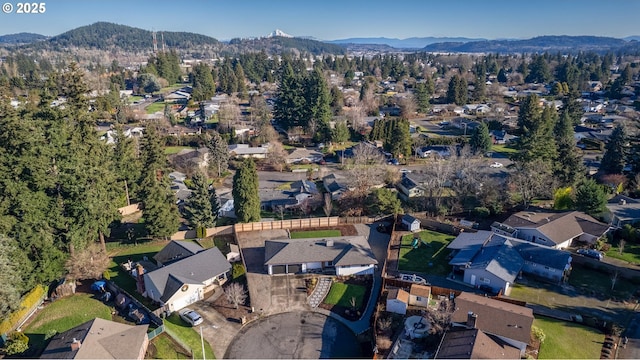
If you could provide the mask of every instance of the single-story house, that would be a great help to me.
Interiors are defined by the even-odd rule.
[[[490,133],[491,136],[493,141],[493,144],[508,144],[518,139],[518,136],[512,135],[503,130],[492,130]]]
[[[521,359],[521,353],[519,349],[510,345],[499,338],[488,334],[476,328],[467,329],[459,328],[455,328],[445,332],[442,340],[439,345],[434,357],[436,359]]]
[[[339,276],[350,275],[372,275],[378,263],[365,237],[361,236],[345,236],[343,237],[300,239],[289,239],[267,240],[265,244],[265,264],[268,275],[323,272],[334,273]]]
[[[489,335],[495,336],[512,346],[520,350],[520,355],[524,356],[526,348],[530,341],[531,329],[534,318],[532,309],[514,304],[494,299],[465,292],[454,298],[455,309],[452,315],[451,320],[453,327],[459,327],[469,329],[478,329]]]
[[[408,214],[404,214],[401,221],[403,225],[407,227],[408,231],[419,231],[421,226],[421,221],[412,216]]]
[[[622,228],[626,224],[631,224],[640,221],[640,201],[623,195],[618,195],[609,200],[606,206],[609,212],[606,217],[612,227]]]
[[[287,164],[304,163],[314,163],[318,162],[322,160],[324,156],[322,153],[315,150],[303,148],[296,148],[287,156],[286,161]]]
[[[572,255],[565,251],[486,231],[480,231],[476,233],[462,233],[446,247],[452,250],[452,258],[449,263],[453,268],[454,272],[462,272],[464,282],[476,287],[483,285],[489,287],[496,292],[500,291],[509,296],[511,287],[520,274],[530,275],[548,281],[559,283],[567,280],[571,267]]]
[[[262,159],[266,158],[268,151],[268,145],[265,145],[257,147],[251,147],[247,144],[231,144],[233,145],[228,145],[229,155],[236,158],[249,158]]]
[[[416,181],[405,174],[402,175],[401,181],[397,185],[401,197],[405,199],[416,197],[424,195],[424,191],[417,181]]]
[[[145,359],[145,355],[149,342],[147,333],[148,325],[139,325],[135,326],[111,321],[100,318],[93,319],[69,330],[54,335],[39,358],[46,359]]]
[[[386,304],[386,311],[404,315],[406,314],[407,309],[409,302],[409,293],[408,293],[402,289],[390,289],[388,292]]]
[[[171,263],[193,255],[203,250],[203,248],[197,244],[191,241],[183,241],[173,240],[156,254],[152,257],[156,262],[158,266],[163,266],[168,265]]]
[[[207,147],[203,147],[196,149],[184,149],[176,154],[169,156],[170,161],[176,168],[181,169],[191,169],[193,168],[204,169],[208,166],[210,157],[209,151]]]
[[[444,145],[433,145],[431,146],[425,146],[418,149],[417,153],[420,157],[424,158],[428,157],[432,155],[444,158],[449,157],[451,154],[450,146]]]
[[[214,247],[209,249],[205,249],[147,273],[143,275],[145,291],[143,295],[161,304],[167,312],[177,311],[197,301],[204,299],[206,293],[210,292],[217,286],[224,284],[228,278],[232,266],[218,248]]]
[[[578,211],[558,212],[552,212],[545,210],[538,211],[522,211],[511,215],[508,219],[501,223],[495,223],[491,225],[492,230],[497,233],[559,249],[569,247],[574,240],[587,243],[592,244],[609,230],[609,226],[584,213]]]
[[[430,299],[431,299],[431,287],[429,286],[417,284],[412,284],[410,288],[409,295],[409,299],[408,304],[414,306],[427,307]]]
[[[342,176],[337,176],[333,173],[322,178],[323,185],[327,193],[330,193],[332,200],[338,200],[348,189],[346,185],[344,185]]]

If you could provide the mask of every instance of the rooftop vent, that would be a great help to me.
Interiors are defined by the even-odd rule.
[[[334,241],[332,240],[326,240],[326,246],[329,247],[333,247],[334,245]]]

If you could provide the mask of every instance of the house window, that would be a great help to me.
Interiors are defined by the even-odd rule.
[[[326,266],[333,266],[333,262],[331,261],[327,261],[326,264]]]
[[[423,300],[422,297],[418,296],[416,297],[416,301],[422,301]]]
[[[480,278],[479,281],[486,284],[490,284],[490,279],[486,278]]]

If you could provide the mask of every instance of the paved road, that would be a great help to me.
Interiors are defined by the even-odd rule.
[[[622,336],[626,336],[628,340],[627,344],[618,348],[617,358],[624,359],[640,359],[640,314],[636,313],[623,333]]]

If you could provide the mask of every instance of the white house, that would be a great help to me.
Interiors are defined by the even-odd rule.
[[[361,236],[346,236],[344,237],[301,239],[289,239],[269,240],[265,241],[265,266],[269,275],[305,273],[334,273],[339,276],[354,275],[372,275],[378,263],[365,237]]]
[[[402,289],[392,289],[388,291],[386,306],[386,311],[404,315],[406,314],[407,309],[409,302],[409,293],[408,293]]]
[[[246,158],[250,158],[248,157],[259,159],[265,159],[268,152],[268,145],[265,145],[257,147],[251,147],[247,144],[233,144],[228,146],[229,154],[231,157]]]
[[[164,310],[170,312],[177,311],[195,302],[204,299],[205,293],[212,291],[215,287],[223,284],[227,280],[231,265],[217,247],[213,247],[196,253],[147,273],[143,275],[145,291],[143,295],[156,302],[160,303]]]
[[[407,227],[408,231],[416,231],[420,230],[420,226],[421,226],[420,220],[419,220],[412,216],[407,214],[404,214],[402,218],[402,224]]]
[[[427,307],[430,299],[431,299],[431,287],[429,286],[417,284],[412,284],[410,288],[408,304],[414,306]]]

